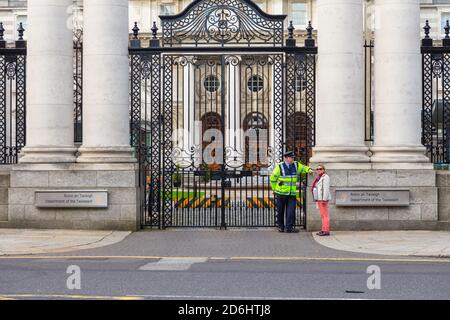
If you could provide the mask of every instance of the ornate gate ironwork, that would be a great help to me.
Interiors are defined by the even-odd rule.
[[[154,22],[149,47],[142,47],[137,23],[133,29],[134,36],[130,43],[131,97],[131,144],[135,149],[140,164],[141,200],[141,225],[145,227],[252,227],[275,226],[275,201],[269,186],[269,175],[274,165],[281,160],[283,150],[292,149],[303,162],[307,162],[315,140],[315,56],[317,52],[310,25],[304,47],[296,47],[292,23],[288,29],[288,39],[284,40],[284,15],[267,15],[249,0],[199,0],[192,2],[181,14],[161,17],[162,37],[157,38],[158,30]],[[305,226],[306,181],[301,184],[297,200],[296,226]]]
[[[433,41],[429,36],[431,28],[427,19],[425,27],[425,37],[422,41],[422,65],[423,87],[422,126],[422,144],[426,147],[427,153],[433,163],[446,165],[450,164],[450,24],[448,20],[445,29],[445,37],[440,46],[433,46]]]
[[[23,40],[24,29],[20,23],[18,31],[19,37],[14,48],[7,48],[6,43],[3,37],[5,30],[0,22],[0,126],[0,164],[14,164],[18,162],[19,152],[25,145],[26,133],[26,41]]]
[[[83,29],[78,29],[74,31],[73,44],[73,62],[74,96],[74,142],[81,144],[82,142],[82,101],[83,85],[82,87],[83,79]]]

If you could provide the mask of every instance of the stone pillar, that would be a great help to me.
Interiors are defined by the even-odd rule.
[[[375,78],[374,145],[371,149],[373,153],[371,160],[374,163],[392,163],[398,163],[415,163],[419,166],[429,162],[425,155],[425,149],[421,144],[421,66],[420,43],[420,5],[419,0],[375,0],[376,15],[375,38]]]
[[[232,167],[237,168],[241,167],[244,163],[244,147],[242,143],[243,139],[243,133],[240,112],[241,114],[240,105],[240,64],[235,65],[230,62],[228,66],[229,70],[229,80],[228,109],[226,123],[225,127],[226,131],[226,135],[225,146],[233,148],[227,156],[227,163],[232,165]]]
[[[178,164],[182,166],[189,166],[191,163],[191,155],[193,151],[192,149],[195,145],[194,138],[195,140],[195,71],[193,63],[189,62],[183,67],[183,77],[181,85],[183,86],[183,136],[181,137],[183,142],[182,146],[183,146],[180,162]]]
[[[310,161],[314,163],[369,163],[369,158],[367,154],[368,148],[365,144],[364,137],[364,86],[363,23],[363,0],[318,0],[317,8],[318,12],[318,47],[317,84],[317,117],[316,146],[313,150],[313,156]]]
[[[128,48],[128,0],[89,0],[84,3],[84,35],[83,52],[84,56],[83,103],[83,145],[79,150],[81,154],[77,162],[106,163],[135,162],[130,145],[129,112],[129,71]]]
[[[68,22],[70,18],[69,8],[72,4],[72,0],[41,0],[39,1],[29,1],[28,10],[27,96],[27,137],[26,146],[22,151],[23,156],[20,160],[21,163],[54,163],[75,162],[73,103],[73,33]]]

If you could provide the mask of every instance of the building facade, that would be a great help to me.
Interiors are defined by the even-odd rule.
[[[129,15],[130,25],[137,21],[142,31],[142,36],[147,36],[150,34],[153,21],[159,22],[158,15],[173,14],[180,12],[192,1],[188,0],[183,0],[179,1],[173,0],[162,1],[146,0],[129,0],[130,11]],[[282,13],[288,15],[287,21],[292,20],[297,30],[306,30],[308,20],[315,26],[317,17],[316,0],[259,0],[254,2],[264,11],[272,14]],[[446,0],[421,0],[421,21],[420,26],[425,25],[425,21],[428,20],[433,31],[431,35],[433,39],[437,39],[443,36],[442,31],[446,21],[450,19],[450,2]],[[0,19],[4,24],[6,30],[5,37],[8,41],[13,41],[17,36],[15,30],[21,21],[26,29],[27,23],[27,0],[2,0],[0,3]],[[365,14],[365,28],[368,34],[372,33],[375,20],[373,9],[374,0],[364,0]],[[74,0],[73,5],[82,11],[83,4],[83,0]],[[83,18],[77,18],[78,22]]]

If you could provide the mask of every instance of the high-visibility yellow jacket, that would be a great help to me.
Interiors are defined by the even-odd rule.
[[[289,168],[285,162],[276,165],[270,177],[270,181],[271,187],[275,194],[297,196],[297,186],[298,178],[303,179],[307,176],[306,175],[312,171],[311,168],[299,162],[294,162]]]

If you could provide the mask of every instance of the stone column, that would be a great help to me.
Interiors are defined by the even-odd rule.
[[[421,144],[421,66],[420,43],[420,5],[419,0],[375,0],[376,19],[375,34],[375,101],[374,122],[375,128],[374,145],[371,149],[373,153],[371,160],[374,163],[426,163],[430,160],[424,155],[425,149]]]
[[[135,162],[130,145],[129,112],[129,71],[128,48],[128,0],[87,0],[84,5],[84,35],[83,52],[84,56],[83,99],[83,145],[79,150],[81,154],[77,162],[106,163]]]
[[[233,63],[229,63],[228,67],[229,73],[229,93],[227,96],[229,100],[227,110],[228,108],[226,123],[225,127],[226,131],[226,135],[225,146],[232,148],[232,151],[228,154],[227,163],[231,164],[235,168],[243,167],[244,159],[244,147],[242,143],[243,131],[240,113],[241,113],[240,106],[240,84],[241,86],[240,64],[234,65]]]
[[[364,79],[363,32],[363,0],[318,0],[317,6],[318,14],[318,47],[317,84],[317,117],[316,146],[313,150],[313,156],[310,161],[314,163],[369,163],[369,158],[367,154],[368,148],[365,144],[364,137],[364,92],[363,87]]]
[[[27,135],[26,146],[22,151],[23,156],[20,160],[21,163],[54,163],[75,162],[73,103],[73,34],[70,22],[70,8],[72,0],[37,0],[28,2],[28,48],[27,59],[28,63],[27,70]]]
[[[183,91],[183,137],[182,135],[183,143],[183,150],[179,164],[182,166],[189,166],[191,163],[191,154],[193,150],[191,150],[195,145],[194,138],[195,140],[195,111],[196,113],[195,104],[195,71],[193,63],[189,62],[183,67],[183,77],[182,81]]]

